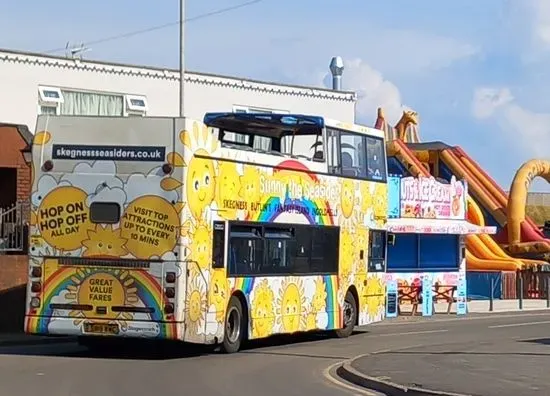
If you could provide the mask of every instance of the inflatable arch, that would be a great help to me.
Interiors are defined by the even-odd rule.
[[[521,225],[525,218],[525,210],[527,202],[527,196],[529,188],[534,178],[541,177],[550,183],[550,161],[534,159],[524,163],[516,173],[513,180],[509,194],[509,198],[507,206],[508,220],[508,241],[511,246],[521,243]]]

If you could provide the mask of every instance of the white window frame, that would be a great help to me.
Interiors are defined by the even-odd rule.
[[[37,114],[40,115],[47,114],[49,113],[44,113],[43,114],[42,109],[46,107],[49,108],[54,108],[55,110],[55,115],[59,115],[60,113],[60,108],[59,104],[54,105],[48,104],[40,104],[40,102],[37,106]]]
[[[46,106],[50,107],[59,106],[59,104],[63,103],[64,101],[63,95],[60,88],[56,87],[44,86],[38,86],[39,100],[40,104]],[[54,92],[57,94],[57,98],[48,96],[47,93],[49,92]]]
[[[233,105],[233,112],[237,112],[252,113],[256,112],[273,114],[274,113],[290,114],[290,111],[277,109],[266,108],[247,106],[237,105]]]
[[[148,110],[148,104],[146,96],[140,95],[124,95],[125,105],[125,116],[145,116]],[[142,106],[136,105],[131,101],[137,101],[141,101],[145,104]]]

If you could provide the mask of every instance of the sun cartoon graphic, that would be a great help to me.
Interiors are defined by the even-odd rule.
[[[125,246],[127,239],[121,237],[121,228],[113,229],[112,225],[106,225],[105,227],[99,224],[96,224],[95,229],[87,231],[88,236],[87,240],[82,241],[82,245],[86,248],[83,254],[86,257],[101,257],[108,258],[123,257],[128,253]]]
[[[212,270],[208,292],[208,306],[214,305],[216,313],[216,321],[219,323],[223,323],[225,318],[225,309],[227,304],[228,298],[229,282],[223,269],[219,270]]]
[[[220,161],[218,164],[218,173],[216,185],[216,194],[215,199],[218,209],[218,214],[223,218],[229,220],[233,220],[237,218],[237,213],[238,209],[235,207],[229,207],[225,202],[240,200],[241,181],[241,177],[237,169],[237,164],[229,161]]]
[[[340,235],[340,253],[339,251],[340,259],[339,274],[341,279],[347,282],[353,270],[354,259],[355,257],[354,239],[352,233],[346,229],[342,229]]]
[[[192,133],[184,129],[180,134],[180,141],[184,145],[186,157],[190,158],[183,163],[188,163],[185,187],[188,205],[192,215],[197,220],[202,219],[203,212],[213,201],[215,197],[216,187],[216,164],[214,160],[205,157],[209,157],[219,149],[219,143],[207,127],[194,121],[193,124]]]
[[[302,281],[300,278],[284,278],[281,284],[279,295],[277,299],[277,322],[281,324],[283,331],[291,333],[305,329],[306,321],[306,302],[304,289]]]
[[[378,315],[379,311],[384,305],[385,296],[384,295],[384,285],[381,279],[377,277],[369,277],[367,280],[367,284],[363,293],[365,296],[368,315],[372,318]]]
[[[206,318],[207,298],[204,284],[199,280],[199,276],[193,276],[188,284],[188,289],[186,298],[184,311],[185,315],[185,319],[187,326],[187,332],[194,335],[198,334],[198,329],[204,327]]]
[[[368,255],[369,231],[366,227],[362,226],[358,226],[356,229],[355,236],[354,235],[355,244],[354,255],[356,267],[355,272],[358,274],[367,274],[367,269],[366,258]],[[361,259],[361,251],[363,251],[363,259]]]
[[[374,204],[374,221],[379,225],[383,225],[384,221],[383,219],[387,217],[388,205],[387,188],[386,184],[379,183],[375,183],[373,202]]]
[[[327,294],[324,282],[322,278],[316,278],[315,281],[315,292],[312,298],[312,302],[311,304],[312,308],[316,313],[324,311],[326,307],[326,302]]]
[[[350,179],[343,179],[342,184],[340,202],[341,209],[342,215],[346,218],[350,218],[352,215],[355,207],[356,201],[356,197],[355,182]]]
[[[189,235],[191,240],[189,245],[190,253],[190,260],[194,262],[190,267],[191,271],[194,273],[203,272],[209,268],[212,260],[212,228],[205,222],[201,222],[191,226]]]
[[[119,321],[123,327],[127,326],[126,321],[133,319],[133,314],[129,312],[118,312],[113,310],[113,307],[128,306],[136,306],[139,302],[138,291],[133,278],[127,270],[119,270],[100,272],[96,272],[86,268],[78,268],[71,278],[72,284],[67,286],[66,300],[73,304],[93,306],[99,305],[107,307],[106,313],[102,315],[102,319],[107,319],[111,321]],[[72,310],[68,315],[74,319],[74,324],[78,325],[86,319],[95,311]]]
[[[258,167],[250,165],[244,165],[243,175],[240,178],[240,182],[241,186],[239,195],[246,201],[248,202],[248,204],[261,202],[262,198],[262,194],[260,186],[261,180],[260,180],[263,174]]]
[[[251,303],[252,329],[252,336],[255,338],[259,338],[268,336],[273,333],[273,327],[275,322],[274,301],[275,299],[273,291],[267,279],[263,279],[254,289],[254,295]]]
[[[325,311],[326,307],[326,302],[327,294],[324,282],[322,278],[317,278],[319,279],[315,279],[315,291],[310,304],[310,309],[307,315],[306,326],[306,330],[312,330],[317,328],[317,317],[318,313]]]

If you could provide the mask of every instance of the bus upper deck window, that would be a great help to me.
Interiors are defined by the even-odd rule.
[[[90,219],[92,223],[114,224],[120,222],[120,205],[115,202],[93,202],[90,206]]]

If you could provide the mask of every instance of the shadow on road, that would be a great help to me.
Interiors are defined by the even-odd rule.
[[[541,345],[550,345],[550,338],[543,338],[539,339],[534,339],[522,340],[521,342],[538,344]]]
[[[49,356],[94,359],[152,360],[167,360],[192,358],[211,355],[222,355],[218,347],[192,344],[186,344],[179,342],[109,338],[100,340],[87,347],[80,347],[75,344],[54,344],[29,347],[30,346],[10,347],[0,351],[0,355],[41,356]],[[313,343],[332,338],[328,333],[304,333],[295,335],[278,335],[264,339],[247,342],[242,349],[241,354],[266,354],[286,356],[300,356],[314,358],[328,358],[341,359],[337,356],[320,356],[270,350],[267,348]],[[355,331],[352,335],[367,333],[364,331]]]

